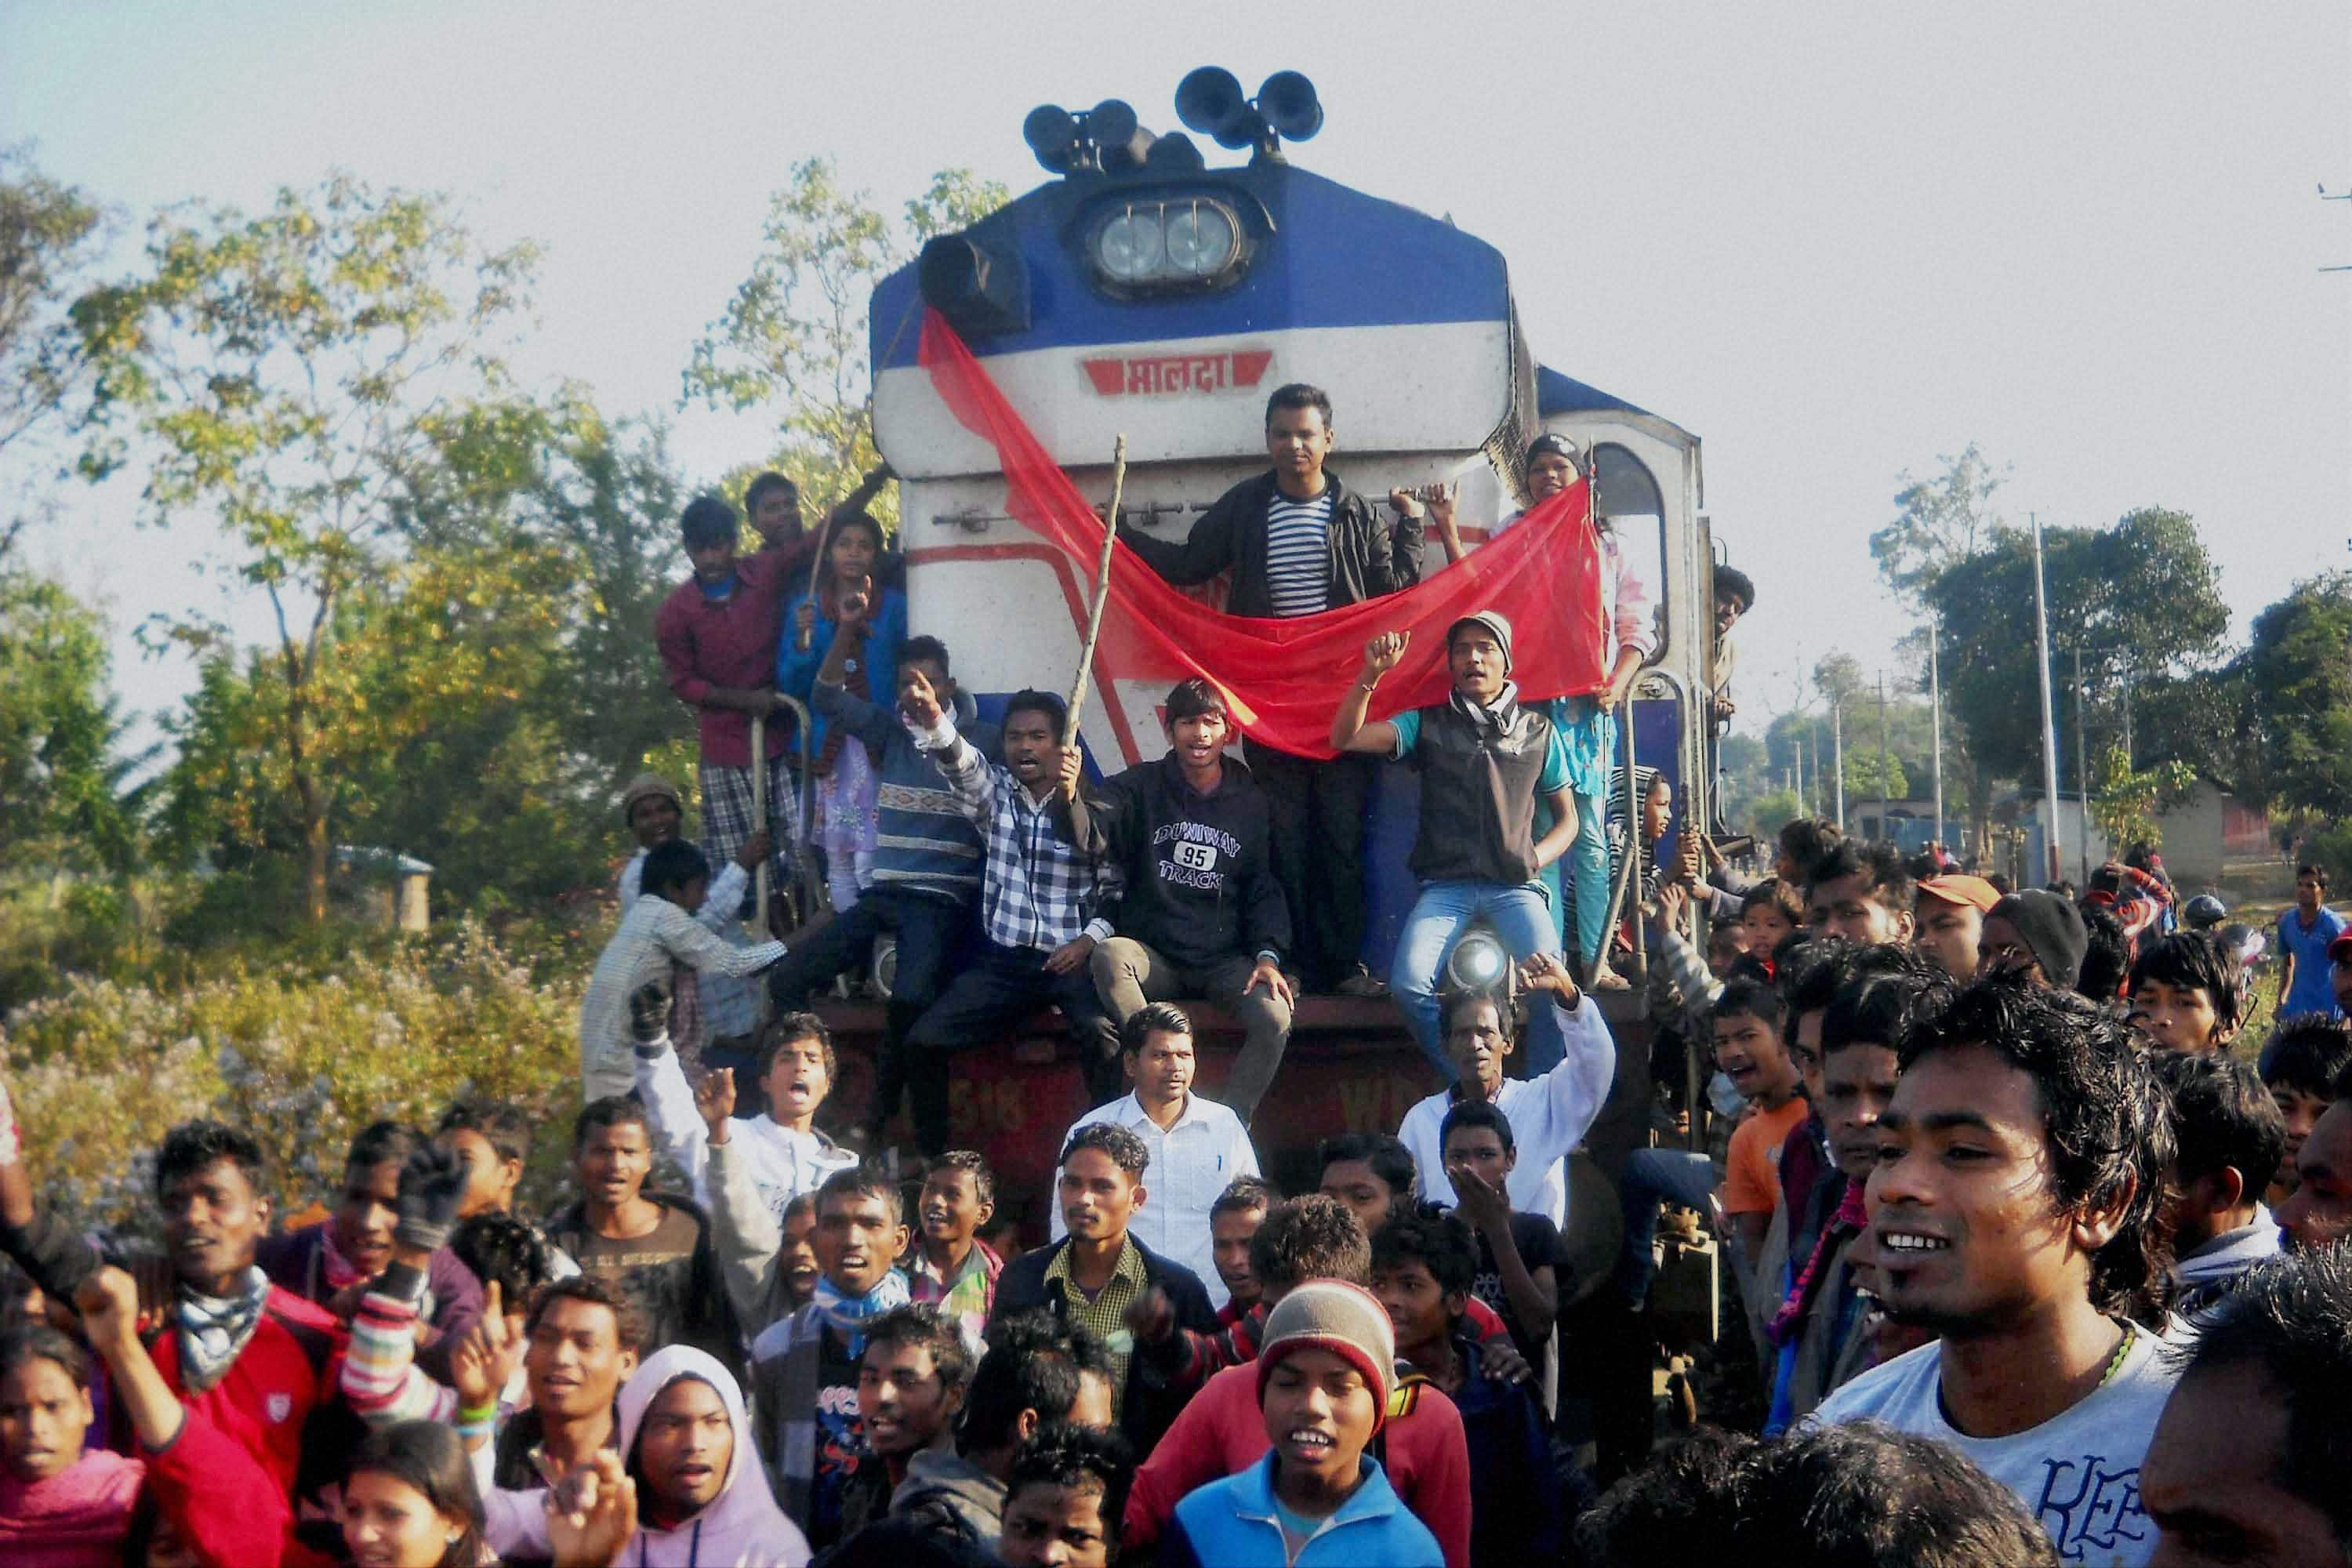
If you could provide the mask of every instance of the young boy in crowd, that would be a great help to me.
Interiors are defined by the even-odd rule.
[[[1135,1468],[1125,1443],[1112,1434],[1066,1423],[1043,1426],[1022,1445],[1011,1465],[1002,1514],[1002,1532],[996,1543],[998,1561],[1011,1568],[1112,1568],[1121,1555],[1121,1519]]]
[[[767,1026],[756,1065],[764,1109],[747,1118],[735,1118],[735,1074],[715,1070],[707,1075],[700,1093],[692,1086],[667,1032],[657,990],[633,998],[631,1023],[635,1061],[635,1096],[645,1105],[664,1152],[687,1176],[696,1202],[708,1207],[714,1202],[710,1171],[713,1129],[704,1113],[703,1100],[721,1094],[731,1123],[720,1131],[754,1189],[779,1216],[793,1198],[815,1190],[828,1175],[857,1164],[857,1157],[815,1128],[814,1120],[833,1087],[837,1063],[829,1030],[813,1013],[786,1013]]]
[[[1109,1364],[1101,1343],[1081,1328],[1058,1322],[1046,1311],[1030,1311],[999,1321],[972,1375],[955,1429],[953,1451],[932,1448],[914,1454],[890,1503],[893,1514],[906,1514],[926,1507],[944,1508],[961,1519],[985,1548],[995,1549],[1017,1457],[1028,1440],[1049,1427],[1067,1426],[1107,1433],[1113,1421]]]
[[[351,1145],[338,1197],[329,1219],[259,1241],[255,1260],[275,1283],[349,1321],[368,1286],[386,1270],[393,1259],[403,1172],[411,1155],[426,1145],[422,1132],[384,1120],[364,1127]],[[424,1350],[467,1332],[480,1320],[483,1300],[480,1283],[446,1247],[446,1225],[426,1265],[419,1321]],[[443,1366],[440,1355],[427,1355],[428,1366]],[[467,1168],[454,1166],[455,1178],[464,1183]]]
[[[1150,1161],[1151,1202],[1134,1215],[1130,1230],[1157,1255],[1182,1266],[1206,1284],[1215,1279],[1210,1211],[1216,1196],[1234,1176],[1259,1174],[1258,1160],[1245,1121],[1234,1109],[1192,1091],[1197,1058],[1190,1018],[1171,1003],[1148,1003],[1127,1016],[1119,1029],[1120,1062],[1131,1091],[1087,1112],[1065,1133],[1065,1141],[1084,1126],[1100,1123],[1123,1127],[1142,1141]],[[1222,1307],[1226,1295],[1221,1282],[1208,1289],[1213,1307]],[[1057,1241],[1065,1231],[1057,1210],[1048,1234]]]
[[[1297,1286],[1272,1312],[1255,1373],[1264,1426],[1273,1448],[1256,1466],[1199,1489],[1178,1505],[1158,1560],[1168,1568],[1277,1563],[1295,1568],[1378,1563],[1391,1568],[1444,1568],[1445,1560],[1434,1534],[1405,1508],[1367,1448],[1385,1421],[1396,1379],[1394,1334],[1385,1310],[1361,1286],[1320,1279]]]
[[[1916,888],[1906,868],[1890,846],[1843,840],[1830,847],[1811,865],[1806,884],[1806,925],[1817,934],[1834,934],[1858,945],[1908,942],[1913,935]]]
[[[1773,973],[1773,956],[1783,942],[1803,927],[1803,903],[1800,886],[1778,877],[1768,877],[1750,887],[1740,897],[1738,923],[1747,939],[1746,952],[1763,967],[1768,977]]]
[[[1940,1339],[1874,1368],[1830,1395],[1814,1416],[1823,1426],[1871,1420],[1949,1445],[2011,1488],[2040,1520],[2062,1557],[2139,1568],[2153,1557],[2157,1539],[2132,1483],[2179,1368],[2154,1333],[2123,1316],[2161,1268],[2163,1191],[2176,1154],[2161,1088],[2118,1019],[2078,997],[2011,979],[1972,984],[1925,1041],[1906,1051],[1892,1102],[1878,1122],[1878,1163],[1866,1190],[1879,1300],[1895,1321],[1935,1331]]]
[[[1402,1141],[1381,1134],[1343,1133],[1324,1140],[1318,1147],[1318,1194],[1335,1200],[1352,1214],[1366,1237],[1374,1237],[1395,1211],[1417,1198],[1416,1161]]]
[[[1954,873],[1930,877],[1919,882],[1914,906],[1914,945],[1938,964],[1957,984],[1967,984],[1978,972],[1984,917],[2000,900],[2000,894],[1982,878]]]
[[[2175,1316],[2192,1322],[2228,1291],[2244,1271],[2280,1250],[2278,1224],[2261,1199],[2285,1151],[2285,1123],[2253,1067],[2220,1051],[2205,1055],[2164,1050],[2153,1061],[2167,1093],[2178,1152],[2168,1208],[2177,1290],[2170,1306]]]
[[[674,839],[647,853],[643,877],[644,894],[623,919],[599,960],[583,997],[580,1017],[580,1047],[584,1097],[591,1100],[629,1093],[635,1080],[632,1011],[646,986],[665,985],[673,999],[702,972],[741,977],[759,972],[784,956],[780,941],[736,948],[695,921],[704,905],[710,878],[709,862],[695,846]],[[663,1005],[664,1026],[675,1023],[673,1002]],[[698,1023],[689,1037],[698,1042]]]
[[[548,1222],[548,1237],[573,1258],[583,1274],[635,1302],[645,1321],[645,1354],[675,1343],[695,1344],[728,1364],[740,1360],[740,1332],[720,1275],[710,1219],[698,1205],[684,1195],[647,1191],[655,1152],[647,1111],[636,1100],[617,1096],[593,1101],[580,1112],[573,1124],[573,1175],[583,1195]]]
[[[850,1479],[872,1451],[858,1419],[857,1391],[868,1323],[910,1300],[906,1279],[893,1266],[909,1241],[898,1185],[885,1172],[871,1164],[835,1173],[818,1190],[814,1246],[822,1272],[810,1305],[762,1327],[751,1344],[753,1400],[761,1413],[761,1447],[775,1497],[820,1550],[840,1538]]]
[[[675,988],[671,999],[670,1034],[689,1055],[710,1051],[730,1056],[757,1027],[758,1009],[751,988],[740,979],[715,973]],[[682,839],[683,799],[667,780],[648,772],[638,776],[623,793],[624,820],[638,847],[618,874],[616,885],[618,910],[625,919],[643,893],[643,873],[647,854],[664,844]],[[771,835],[763,829],[752,832],[728,858],[705,854],[715,868],[703,905],[694,915],[696,922],[731,945],[747,945],[739,914],[747,908],[751,872],[772,853]],[[723,1037],[730,1045],[715,1046]]]
[[[978,1234],[994,1215],[995,1187],[993,1173],[982,1155],[969,1150],[951,1150],[929,1163],[918,1201],[916,1237],[898,1267],[908,1278],[911,1298],[917,1305],[936,1307],[960,1328],[970,1353],[976,1358],[983,1349],[983,1331],[993,1305],[1003,1260]]]
[[[1262,1176],[1235,1176],[1212,1205],[1210,1217],[1215,1271],[1229,1298],[1217,1314],[1218,1328],[1230,1329],[1260,1303],[1262,1287],[1250,1267],[1251,1242],[1277,1196]]]
[[[1556,1269],[1559,1246],[1559,1232],[1546,1215],[1515,1212],[1507,1183],[1517,1156],[1509,1120],[1492,1103],[1465,1100],[1448,1112],[1440,1130],[1444,1164],[1457,1202],[1454,1212],[1472,1227],[1477,1249],[1472,1292],[1503,1319],[1519,1350],[1545,1382],[1558,1300]]]
[[[1383,721],[1367,718],[1375,688],[1404,657],[1409,633],[1388,633],[1368,643],[1360,675],[1334,718],[1329,742],[1338,752],[1386,756],[1410,764],[1421,777],[1423,795],[1411,864],[1421,890],[1398,942],[1389,983],[1410,1031],[1442,1075],[1453,1073],[1441,1037],[1439,987],[1444,962],[1465,926],[1483,917],[1517,962],[1537,953],[1559,954],[1561,938],[1536,879],[1566,851],[1578,831],[1568,752],[1550,719],[1535,708],[1521,706],[1512,679],[1512,627],[1502,615],[1490,611],[1462,617],[1447,628],[1445,652],[1454,693],[1449,703],[1404,710]],[[1549,1010],[1538,1010],[1529,1024],[1528,1070],[1540,1075],[1558,1064],[1563,1047]],[[1551,826],[1538,837],[1533,825],[1539,802],[1549,810]]]
[[[2202,932],[2181,931],[2149,942],[2129,969],[2130,1024],[2159,1049],[2201,1053],[2223,1050],[2237,1035],[2246,1001],[2242,965],[2213,937]]]
[[[533,1120],[517,1105],[496,1100],[469,1100],[452,1104],[443,1114],[434,1134],[435,1146],[454,1152],[467,1163],[470,1179],[457,1215],[462,1221],[485,1213],[512,1214],[516,1193],[529,1163],[533,1135]]]
[[[1390,1316],[1402,1363],[1454,1402],[1463,1422],[1472,1479],[1471,1562],[1475,1568],[1501,1568],[1507,1562],[1549,1562],[1560,1545],[1561,1511],[1547,1425],[1538,1401],[1528,1386],[1483,1376],[1484,1349],[1462,1321],[1480,1268],[1476,1241],[1457,1215],[1414,1214],[1392,1219],[1371,1246],[1371,1289]]]
[[[2336,1087],[2352,1066],[2352,1025],[2310,1014],[2282,1020],[2258,1058],[2258,1070],[2282,1116],[2286,1136],[2279,1168],[2264,1198],[2274,1210],[2294,1190],[2298,1155],[2305,1139],[2336,1096]]]
[[[1877,1123],[1893,1100],[1902,1052],[1936,1026],[1957,992],[1942,966],[1922,952],[1881,946],[1853,955],[1827,1006],[1818,1013],[1818,1087],[1811,1097],[1833,1164],[1832,1179],[1816,1182],[1801,1207],[1783,1194],[1758,1267],[1758,1289],[1750,1315],[1771,1371],[1771,1400],[1763,1431],[1777,1436],[1870,1364],[1877,1341],[1861,1280],[1867,1249],[1855,1247],[1867,1225],[1864,1187],[1877,1158]]]
[[[1749,979],[1726,984],[1711,1015],[1717,1064],[1752,1108],[1733,1132],[1719,1198],[1712,1163],[1703,1152],[1659,1148],[1635,1151],[1621,1187],[1626,1229],[1618,1278],[1629,1306],[1638,1309],[1645,1300],[1655,1262],[1653,1247],[1662,1197],[1704,1212],[1718,1207],[1728,1223],[1741,1270],[1753,1270],[1780,1194],[1778,1167],[1784,1141],[1809,1115],[1809,1103],[1798,1094],[1802,1079],[1783,1037],[1784,1004],[1773,986]]]
[[[1150,1003],[1196,995],[1233,1013],[1244,1027],[1244,1042],[1220,1096],[1246,1125],[1278,1068],[1287,1038],[1294,998],[1281,964],[1293,947],[1289,912],[1273,862],[1270,807],[1246,765],[1223,753],[1232,733],[1224,699],[1213,684],[1197,676],[1176,683],[1167,699],[1163,716],[1171,748],[1160,761],[1143,763],[1072,798],[1073,828],[1087,847],[1121,866],[1125,889],[1112,914],[1118,933],[1097,948],[1091,959],[1094,982],[1114,1024],[1122,1026]]]
[[[842,1534],[851,1534],[890,1512],[896,1493],[908,1480],[911,1463],[920,1456],[945,1457],[954,1452],[953,1425],[966,1397],[974,1363],[958,1327],[931,1308],[911,1304],[880,1313],[866,1324],[857,1379],[857,1413],[868,1453],[851,1476],[843,1500]]]
[[[2346,919],[2326,907],[2328,876],[2326,867],[2309,863],[2297,867],[2294,906],[2280,914],[2276,926],[2282,961],[2277,1012],[2283,1016],[2312,1012],[2339,1017],[2344,1016],[2332,983],[2330,950],[2347,930]]]

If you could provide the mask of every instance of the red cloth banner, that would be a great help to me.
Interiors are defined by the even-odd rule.
[[[1459,618],[1480,610],[1499,610],[1514,627],[1514,675],[1525,700],[1596,691],[1605,683],[1607,610],[1601,604],[1598,543],[1587,510],[1587,480],[1580,480],[1454,566],[1439,571],[1411,590],[1305,617],[1275,619],[1234,616],[1208,607],[1161,579],[1129,550],[1116,546],[1094,682],[1204,677],[1224,692],[1237,723],[1255,741],[1295,754],[1328,758],[1330,722],[1360,668],[1363,646],[1381,632],[1411,632],[1406,656],[1374,694],[1372,718],[1445,701],[1449,688],[1444,634]],[[1073,559],[1082,582],[1094,582],[1105,526],[944,317],[927,309],[919,342],[919,362],[958,421],[995,447],[1006,479],[1009,515]]]

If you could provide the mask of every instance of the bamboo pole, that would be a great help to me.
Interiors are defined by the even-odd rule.
[[[1097,577],[1097,588],[1068,703],[1066,735],[1075,743],[1083,705],[1089,688],[1092,663],[1099,639],[1105,612],[1127,465],[1126,440],[1123,432],[1116,438],[1111,491]]]

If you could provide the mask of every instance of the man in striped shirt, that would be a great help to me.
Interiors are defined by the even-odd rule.
[[[1152,537],[1121,523],[1119,535],[1160,576],[1179,587],[1202,584],[1231,572],[1225,608],[1232,615],[1269,619],[1308,616],[1408,588],[1420,581],[1423,527],[1420,518],[1383,517],[1371,499],[1351,489],[1324,466],[1334,444],[1331,402],[1324,390],[1293,383],[1271,394],[1265,424],[1272,470],[1233,487],[1201,517],[1182,542]],[[1366,758],[1310,761],[1252,742],[1244,755],[1271,807],[1276,869],[1290,910],[1297,959],[1308,989],[1377,994],[1381,988],[1360,963],[1365,921],[1361,897],[1363,829],[1373,771]]]

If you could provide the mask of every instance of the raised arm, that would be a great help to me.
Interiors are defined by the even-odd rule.
[[[1410,632],[1391,632],[1374,637],[1367,645],[1360,676],[1342,701],[1332,726],[1330,742],[1336,751],[1384,755],[1394,753],[1397,743],[1397,729],[1391,721],[1366,721],[1370,699],[1381,679],[1399,663],[1409,642]]]
[[[1531,993],[1547,992],[1562,1036],[1563,1058],[1540,1079],[1544,1093],[1534,1112],[1513,1121],[1520,1164],[1539,1171],[1571,1153],[1582,1141],[1605,1103],[1615,1076],[1617,1049],[1599,1005],[1582,994],[1556,954],[1536,953],[1523,963],[1523,977]]]
[[[686,1174],[697,1199],[708,1199],[709,1157],[707,1128],[696,1107],[696,1097],[666,1030],[670,999],[667,988],[656,983],[641,988],[629,998],[630,1025],[634,1045],[635,1092],[644,1104],[663,1152]]]
[[[919,674],[903,699],[918,748],[934,755],[962,813],[976,824],[985,824],[992,807],[992,778],[987,759],[957,733],[951,719],[927,679]]]
[[[653,929],[657,942],[673,958],[704,973],[715,973],[741,978],[763,970],[785,957],[785,944],[774,941],[737,948],[702,925],[675,904],[668,904]]]
[[[778,1216],[759,1193],[747,1164],[741,1160],[729,1123],[735,1107],[733,1074],[720,1069],[710,1074],[694,1100],[703,1123],[709,1160],[709,1190],[712,1248],[738,1321],[753,1338],[762,1330],[784,1233]]]

